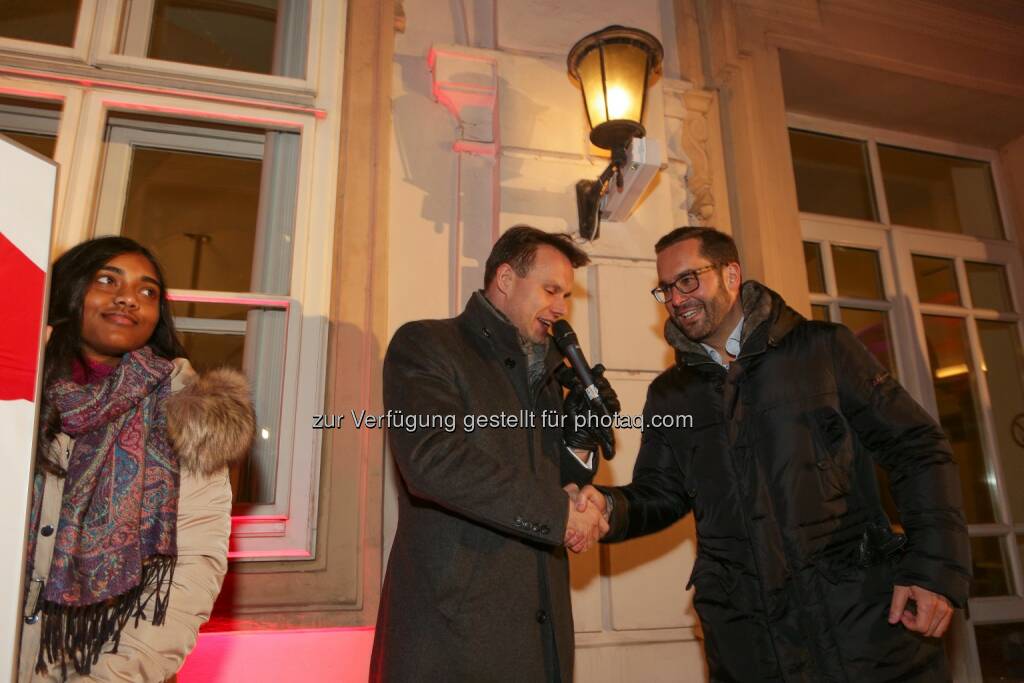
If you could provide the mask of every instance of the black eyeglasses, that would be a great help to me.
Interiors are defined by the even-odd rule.
[[[700,280],[699,276],[703,273],[719,267],[715,264],[711,264],[700,268],[684,272],[673,282],[667,285],[662,285],[651,290],[651,293],[658,303],[665,304],[671,300],[671,289],[674,288],[683,294],[688,294],[697,290],[700,286]]]

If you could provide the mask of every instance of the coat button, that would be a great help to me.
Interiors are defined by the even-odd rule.
[[[24,622],[29,625],[32,625],[38,622],[40,618],[39,613],[34,615],[24,617]]]
[[[531,530],[536,533],[540,532],[540,525],[539,525],[535,523],[531,525]]]
[[[547,623],[549,618],[548,614],[545,610],[541,609],[536,612],[536,618],[537,622],[542,624]]]
[[[44,525],[40,530],[40,534],[45,537],[48,537],[52,535],[54,531],[53,525]]]
[[[823,470],[825,470],[829,468],[829,464],[825,461],[818,461],[817,464],[818,469]]]
[[[506,358],[504,362],[507,367],[510,368],[514,368],[516,365],[516,361],[510,358]]]
[[[550,528],[546,525],[541,525],[540,530],[539,528],[540,533],[544,535],[548,535],[550,532]]]

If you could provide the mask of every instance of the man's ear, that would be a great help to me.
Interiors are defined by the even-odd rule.
[[[495,274],[494,283],[498,291],[507,296],[509,295],[517,277],[513,268],[507,263],[502,263],[496,269]]]
[[[742,277],[741,268],[739,263],[733,262],[726,266],[725,280],[728,288],[731,291],[738,291],[742,282]]]

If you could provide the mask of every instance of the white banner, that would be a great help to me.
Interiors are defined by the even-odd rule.
[[[20,631],[23,589],[22,578],[25,561],[25,542],[38,408],[37,395],[42,358],[48,268],[57,170],[56,164],[0,135],[0,327],[0,440],[4,462],[3,475],[0,479],[0,547],[5,550],[0,566],[0,643],[17,643]],[[16,678],[16,648],[0,647],[0,677]]]

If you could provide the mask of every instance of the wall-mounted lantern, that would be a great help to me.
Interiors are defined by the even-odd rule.
[[[576,184],[581,236],[587,239],[597,239],[599,224],[599,203],[614,176],[619,191],[623,185],[623,176],[633,138],[644,138],[646,132],[642,123],[648,86],[660,71],[663,55],[662,45],[654,36],[642,30],[617,26],[610,26],[584,37],[573,46],[567,59],[569,74],[580,83],[587,115],[591,129],[590,140],[594,145],[611,151],[611,163],[596,181],[582,180]]]

